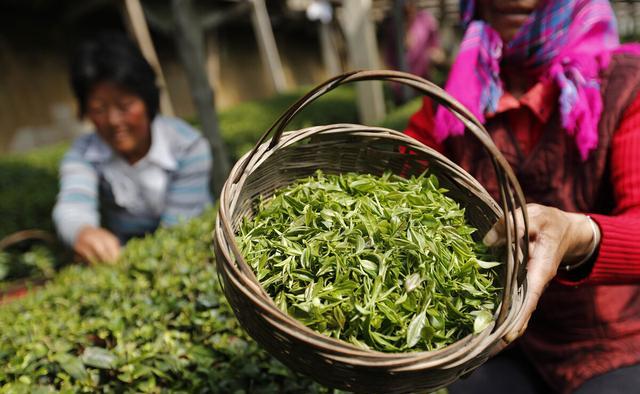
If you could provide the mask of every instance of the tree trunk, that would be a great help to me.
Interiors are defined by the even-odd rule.
[[[446,24],[447,20],[447,14],[446,12],[447,4],[446,0],[440,0],[439,3],[439,24],[440,26],[444,26]]]
[[[204,54],[203,31],[199,20],[195,14],[191,0],[172,0],[172,9],[175,20],[175,32],[174,36],[180,59],[185,69],[192,96],[201,124],[202,132],[209,142],[211,146],[213,157],[213,164],[211,182],[211,192],[218,197],[229,172],[229,157],[219,131],[217,114],[215,108],[215,98],[206,73]]]
[[[397,69],[404,72],[411,72],[408,68],[407,62],[405,42],[406,30],[405,26],[406,22],[404,9],[405,5],[405,0],[394,0],[393,5],[392,14],[394,29],[394,37],[387,39],[391,39],[395,40],[395,56],[397,60]],[[400,94],[399,101],[404,104],[407,101],[411,94],[409,86],[402,84],[400,87]]]
[[[157,75],[156,82],[160,90],[160,110],[162,114],[173,117],[174,113],[164,75],[154,47],[145,17],[142,6],[139,0],[125,0],[121,5],[123,11],[125,22],[130,34],[134,37],[143,55],[153,68]]]
[[[351,69],[379,69],[379,57],[374,24],[370,17],[372,0],[351,0],[344,2],[339,14],[338,19],[344,32],[347,42]],[[375,124],[385,117],[385,105],[382,85],[381,81],[368,81],[356,83],[356,90],[360,119],[365,124]]]
[[[285,76],[276,44],[272,29],[271,24],[264,0],[250,0],[253,6],[252,13],[252,22],[258,45],[263,63],[267,66],[275,88],[278,94],[287,90],[287,85]]]

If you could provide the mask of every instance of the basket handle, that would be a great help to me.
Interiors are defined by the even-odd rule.
[[[385,70],[362,70],[360,71],[351,71],[334,77],[317,86],[290,106],[259,139],[250,153],[245,159],[233,182],[236,183],[248,164],[255,155],[259,147],[273,134],[268,150],[276,146],[279,142],[286,127],[297,114],[315,100],[341,85],[357,81],[380,80],[389,81],[404,84],[412,87],[449,108],[455,116],[463,122],[469,131],[473,133],[492,156],[498,160],[499,166],[509,173],[513,173],[506,160],[494,144],[485,128],[464,106],[438,86],[429,81],[415,75],[399,71]],[[515,176],[508,176],[520,190]]]
[[[339,86],[352,82],[376,80],[390,81],[407,85],[412,87],[435,100],[449,109],[481,143],[492,159],[499,185],[503,212],[510,215],[512,220],[504,220],[507,245],[511,245],[513,240],[517,240],[519,236],[513,223],[517,223],[517,208],[522,209],[524,224],[523,244],[521,248],[509,249],[507,253],[522,253],[523,261],[516,275],[518,284],[524,283],[526,275],[526,263],[528,256],[528,216],[526,210],[526,200],[516,177],[508,162],[496,146],[487,131],[474,115],[459,102],[438,86],[429,81],[415,75],[399,71],[385,70],[363,70],[348,72],[334,77],[317,86],[289,107],[260,138],[250,153],[245,158],[233,182],[237,183],[248,165],[256,154],[259,148],[273,132],[273,136],[267,150],[273,149],[280,141],[286,127],[293,117],[315,100]]]
[[[50,233],[46,231],[37,229],[30,229],[28,230],[22,230],[8,235],[1,239],[0,240],[0,251],[3,251],[8,248],[14,245],[27,240],[39,240],[44,242],[49,245],[53,245],[55,242],[55,237]]]

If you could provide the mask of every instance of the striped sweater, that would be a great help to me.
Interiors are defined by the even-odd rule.
[[[118,155],[95,133],[78,138],[62,160],[60,171],[60,189],[53,212],[53,218],[58,234],[65,244],[72,247],[78,233],[85,226],[101,226],[111,231],[124,243],[130,238],[152,232],[159,226],[170,226],[199,215],[212,200],[208,187],[212,160],[208,143],[200,134],[183,121],[176,118],[157,116],[151,124],[152,143],[148,154],[132,166]]]

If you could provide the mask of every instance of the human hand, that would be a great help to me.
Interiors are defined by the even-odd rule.
[[[527,204],[527,210],[529,221],[529,259],[527,263],[527,293],[521,313],[509,332],[505,336],[506,343],[510,343],[523,334],[543,292],[550,281],[554,278],[561,263],[570,263],[579,261],[591,253],[595,235],[597,242],[599,238],[599,231],[595,234],[587,216],[582,214],[565,212],[556,208],[535,204]],[[498,246],[505,243],[504,224],[504,218],[501,218],[485,236],[483,242],[489,246]],[[516,217],[518,218],[516,226],[518,234],[524,234],[524,223],[521,210],[518,209]]]
[[[111,232],[103,228],[88,226],[84,226],[77,235],[73,248],[76,253],[83,261],[91,263],[103,262],[112,263],[116,261],[120,254],[121,247],[118,238]]]

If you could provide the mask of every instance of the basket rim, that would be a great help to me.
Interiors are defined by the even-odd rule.
[[[351,364],[371,367],[370,362],[374,362],[381,368],[395,367],[399,371],[419,369],[443,365],[451,360],[455,360],[458,352],[470,348],[477,351],[466,352],[466,356],[454,364],[462,364],[484,350],[476,344],[491,338],[493,342],[504,334],[509,324],[503,324],[497,327],[495,321],[480,333],[470,334],[440,349],[397,352],[384,352],[373,349],[366,349],[337,338],[331,337],[313,330],[278,308],[259,283],[252,270],[239,251],[229,219],[235,209],[235,204],[227,204],[231,192],[242,188],[247,180],[246,168],[257,168],[271,156],[267,152],[275,152],[317,134],[327,134],[351,131],[361,135],[388,138],[406,143],[410,148],[426,151],[433,157],[450,165],[476,187],[475,192],[484,193],[491,203],[487,205],[498,216],[503,211],[481,184],[460,167],[445,156],[410,136],[389,128],[347,123],[315,126],[284,132],[276,145],[270,147],[268,142],[264,142],[253,152],[247,153],[236,163],[232,172],[244,166],[245,172],[233,183],[225,183],[220,199],[219,212],[217,217],[215,234],[216,246],[226,258],[217,260],[227,278],[233,281],[236,288],[255,305],[268,313],[279,329],[304,342],[312,342],[326,352],[332,359],[347,361]],[[501,300],[494,312],[494,317],[504,306]],[[512,293],[518,293],[516,281],[512,281]],[[282,323],[295,326],[283,328]],[[359,360],[352,357],[363,358]]]

